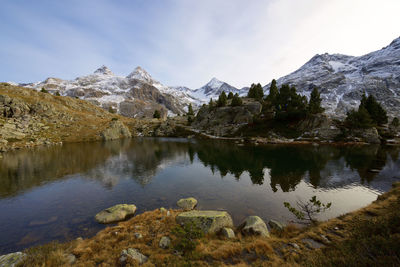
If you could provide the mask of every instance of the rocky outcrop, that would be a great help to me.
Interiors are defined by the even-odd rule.
[[[176,218],[176,222],[181,225],[184,225],[188,223],[192,223],[199,227],[204,233],[215,233],[219,232],[222,228],[227,227],[233,227],[233,222],[231,216],[227,212],[223,211],[190,211],[184,212],[179,214]]]
[[[262,109],[262,105],[257,101],[249,99],[244,99],[242,106],[230,107],[232,106],[210,108],[207,106],[203,106],[199,111],[191,127],[204,131],[209,134],[217,136],[224,136],[236,132],[241,125],[252,123],[255,116],[259,115]]]
[[[123,138],[128,138],[132,136],[129,130],[122,122],[117,120],[118,121],[111,121],[108,126],[101,134],[103,140],[113,140]]]
[[[159,247],[165,249],[169,248],[171,243],[171,239],[168,237],[164,236],[160,239],[159,243]]]
[[[186,211],[192,210],[197,204],[197,200],[195,198],[191,197],[189,198],[181,199],[177,201],[177,206]]]
[[[265,237],[270,237],[269,232],[267,227],[265,223],[260,217],[256,216],[250,216],[245,219],[245,220],[239,227],[239,228],[244,235],[257,235]]]
[[[227,237],[225,238],[231,239],[235,238],[235,234],[234,232],[231,228],[225,227],[221,229],[221,232],[222,236]]]
[[[96,214],[95,218],[97,222],[105,224],[110,223],[112,223],[124,220],[129,217],[133,216],[135,214],[136,210],[136,206],[132,204],[119,204],[104,210]]]
[[[268,224],[272,230],[273,229],[279,231],[283,231],[283,230],[285,226],[285,225],[275,220],[270,220],[268,223]]]

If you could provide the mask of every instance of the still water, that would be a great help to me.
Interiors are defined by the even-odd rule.
[[[180,198],[192,196],[199,200],[198,208],[224,210],[231,214],[236,225],[248,215],[258,215],[265,220],[274,219],[286,222],[295,220],[283,205],[284,200],[294,204],[299,200],[306,200],[315,195],[324,202],[332,202],[332,208],[318,219],[324,220],[363,207],[375,200],[379,194],[389,190],[393,182],[400,181],[400,148],[375,146],[350,147],[317,146],[240,146],[227,142],[180,139],[145,138],[107,142],[68,144],[57,147],[44,147],[5,153],[0,161],[0,255],[54,240],[64,241],[80,237],[91,237],[104,226],[94,222],[94,215],[101,210],[120,203],[134,203],[138,208],[137,213],[162,207],[177,208],[175,203]]]

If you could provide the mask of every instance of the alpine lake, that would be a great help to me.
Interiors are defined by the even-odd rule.
[[[324,203],[332,202],[331,209],[319,215],[318,219],[325,220],[367,206],[381,194],[389,190],[393,182],[400,181],[400,147],[383,146],[286,145],[241,145],[225,141],[163,138],[136,138],[114,141],[65,144],[61,146],[40,147],[4,153],[0,163],[0,254],[14,252],[28,247],[53,241],[66,241],[81,237],[91,237],[106,226],[98,223],[93,219],[96,213],[115,204],[129,203],[136,204],[138,213],[161,208],[177,208],[176,203],[180,198],[195,197],[198,201],[198,210],[227,210],[237,226],[249,215],[258,215],[266,221],[272,219],[287,223],[296,220],[282,203],[289,202],[295,207],[297,201],[307,201],[314,195]]]

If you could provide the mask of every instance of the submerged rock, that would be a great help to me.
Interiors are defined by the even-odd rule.
[[[19,252],[14,252],[16,253],[12,253],[0,256],[0,267],[13,267],[18,265],[23,259],[26,255],[25,253]]]
[[[124,265],[126,262],[128,258],[132,258],[132,259],[137,261],[140,265],[148,261],[148,257],[140,253],[137,249],[129,248],[124,250],[121,253],[120,259],[119,260],[122,265]]]
[[[233,227],[233,222],[231,216],[227,212],[223,211],[187,211],[189,212],[184,212],[178,215],[176,218],[177,223],[183,225],[189,223],[193,223],[199,227],[205,233],[215,233],[219,231],[225,227]]]
[[[267,227],[265,223],[260,217],[256,216],[250,216],[246,218],[246,219],[239,227],[244,235],[259,235],[265,237],[270,237],[269,232]]]
[[[189,198],[181,199],[177,201],[177,206],[187,211],[194,209],[194,208],[197,204],[197,200],[195,198],[191,197]]]
[[[136,206],[132,204],[119,204],[104,210],[96,214],[95,218],[97,222],[102,223],[111,223],[121,221],[125,219],[130,216],[133,216],[136,210]]]

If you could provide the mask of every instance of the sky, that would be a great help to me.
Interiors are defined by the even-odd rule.
[[[41,81],[49,77],[68,79],[90,74],[104,64],[116,74],[126,76],[137,66],[141,66],[157,80],[166,85],[199,88],[215,77],[239,88],[258,82],[264,85],[299,68],[313,56],[327,52],[358,56],[383,48],[400,35],[400,0],[189,0],[70,0],[66,1],[42,0],[0,0],[0,81],[27,82]]]

